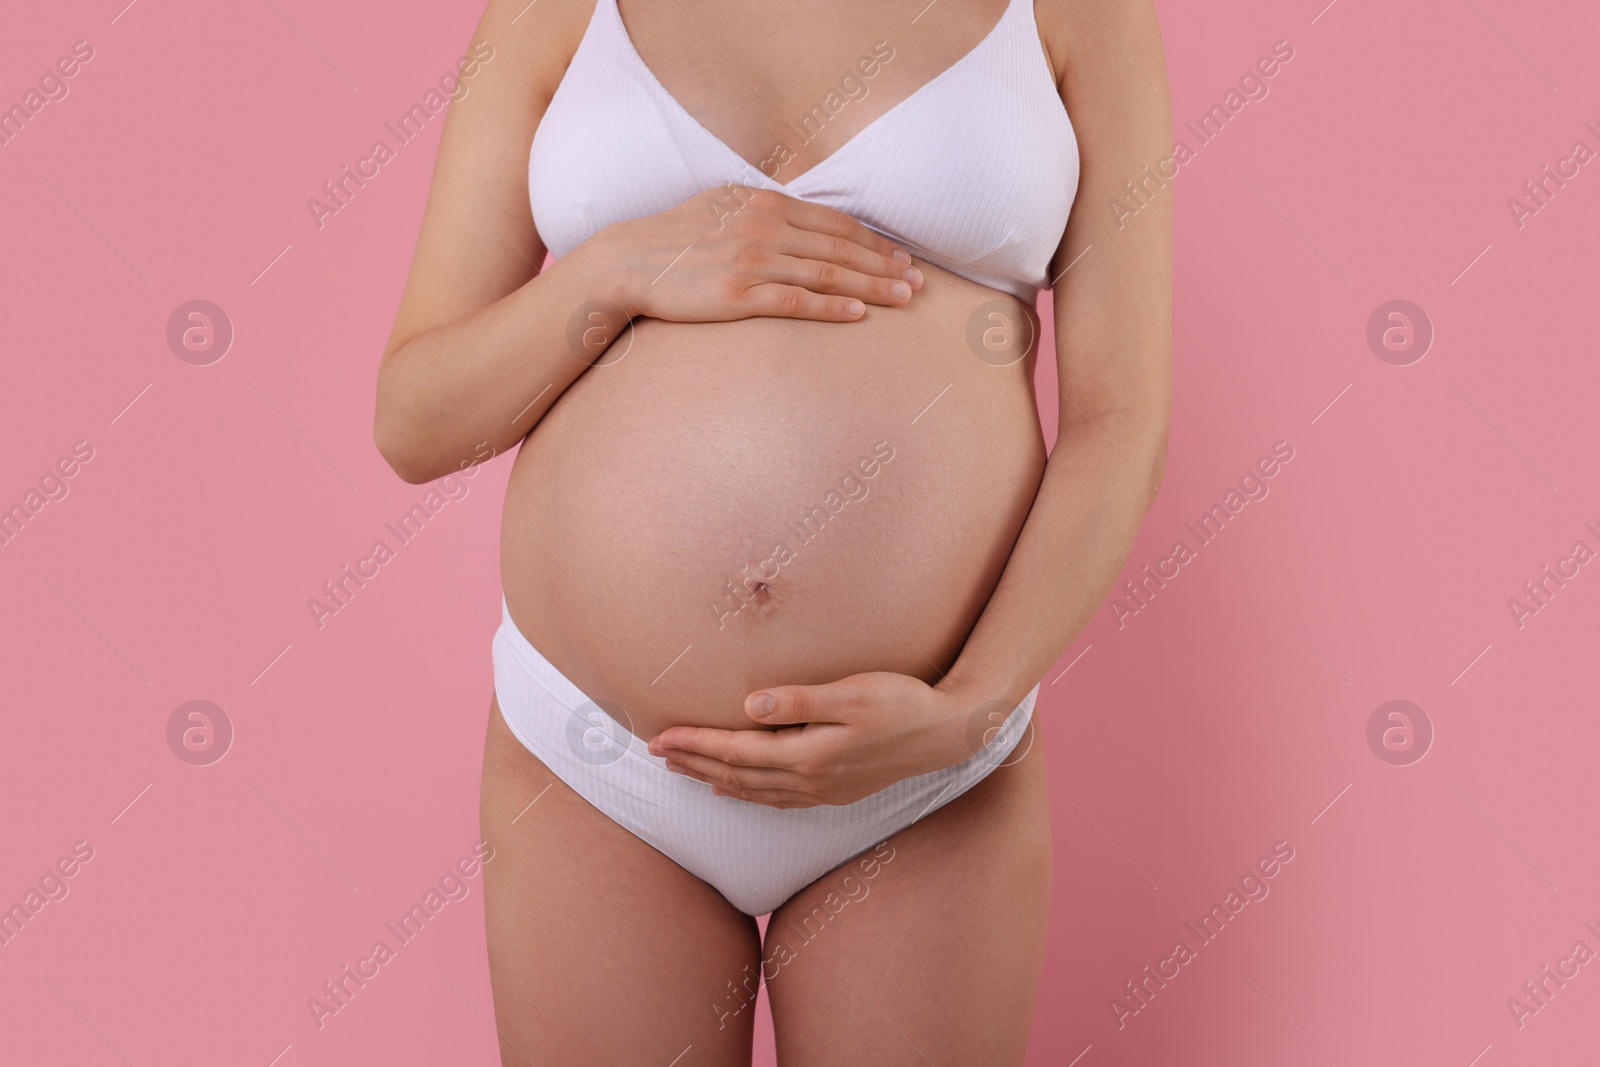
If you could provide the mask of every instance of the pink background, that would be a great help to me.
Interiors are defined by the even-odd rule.
[[[1277,440],[1296,458],[1123,629],[1103,609],[1043,688],[1057,840],[1054,915],[1030,1064],[1539,1065],[1576,1063],[1600,1041],[1600,965],[1587,966],[1519,1030],[1505,1003],[1600,923],[1595,693],[1600,566],[1587,566],[1519,630],[1505,602],[1600,523],[1593,318],[1600,166],[1590,165],[1520,230],[1505,203],[1600,121],[1594,6],[1481,1],[1232,3],[1162,4],[1176,120],[1196,119],[1280,38],[1296,56],[1177,179],[1176,404],[1169,476],[1127,568],[1152,563]],[[0,1059],[13,1064],[489,1064],[495,1056],[482,928],[481,879],[319,1032],[304,1004],[477,841],[476,797],[498,595],[499,460],[319,632],[304,603],[424,492],[393,477],[370,443],[374,372],[414,242],[440,123],[436,122],[319,232],[303,204],[443,72],[467,45],[477,5],[147,0],[75,0],[9,12],[0,44],[0,102],[18,99],[78,39],[96,55],[14,141],[2,148],[6,376],[0,399],[0,506],[10,507],[80,439],[95,456],[0,554],[5,696],[0,904],[10,905],[80,839],[95,856],[0,954]],[[1120,1030],[1107,1005],[1280,840],[1296,850],[1270,887]],[[1420,304],[1437,332],[1426,358],[1403,368],[1379,361],[1364,341],[1368,315],[1394,297]],[[226,758],[203,768],[179,762],[164,735],[174,708],[199,697],[224,707],[237,732]],[[166,348],[167,316],[194,297],[224,307],[237,335],[220,363],[190,367]],[[1431,752],[1409,767],[1381,762],[1365,739],[1372,710],[1396,697],[1419,704],[1436,730]]]

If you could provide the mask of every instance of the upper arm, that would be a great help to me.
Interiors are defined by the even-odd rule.
[[[1045,38],[1079,142],[1080,178],[1073,212],[1051,267],[1059,385],[1063,394],[1061,427],[1101,414],[1123,411],[1151,424],[1164,438],[1170,389],[1170,366],[1173,143],[1165,63],[1157,18],[1151,0],[1040,0],[1040,7],[1050,9]],[[1132,198],[1125,182],[1144,183],[1140,200]]]
[[[528,157],[533,135],[588,22],[595,0],[489,0],[465,58],[476,63],[476,72],[462,79],[448,110],[420,232],[396,321],[385,351],[386,359],[413,337],[462,318],[511,293],[535,276],[547,251],[532,222],[528,190]]]

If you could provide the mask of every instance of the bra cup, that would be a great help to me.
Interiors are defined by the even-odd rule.
[[[1046,272],[1063,235],[1080,176],[1075,133],[1050,76],[1027,0],[1014,0],[988,37],[957,62],[874,120],[832,153],[785,183],[759,171],[688,114],[640,59],[611,0],[598,0],[594,15],[533,139],[529,159],[529,200],[538,234],[557,259],[612,223],[664,211],[699,193],[731,183],[769,188],[849,214],[939,266],[1032,304],[1047,281]]]
[[[839,167],[813,169],[796,181],[794,190],[806,199],[839,209],[903,244],[922,257],[989,286],[1014,291],[1024,282],[1035,286],[1058,246],[1074,199],[1078,174],[1075,147],[1064,156],[1050,147],[1059,144],[1059,132],[1045,124],[1012,82],[982,72],[958,83],[945,83],[918,108],[878,131],[858,150],[851,144]],[[951,129],[962,131],[959,151],[952,151]]]

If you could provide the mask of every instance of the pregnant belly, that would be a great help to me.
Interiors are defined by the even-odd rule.
[[[529,641],[593,700],[622,707],[634,732],[646,740],[671,724],[758,728],[741,710],[747,693],[767,685],[823,683],[865,671],[894,671],[934,681],[951,666],[997,583],[1041,480],[1045,456],[1031,381],[1033,357],[1020,359],[1016,339],[1030,331],[1031,314],[1013,299],[920,263],[929,282],[905,308],[870,308],[861,322],[837,324],[759,318],[730,323],[688,324],[642,319],[564,393],[521,447],[508,486],[502,533],[502,573],[511,617]]]

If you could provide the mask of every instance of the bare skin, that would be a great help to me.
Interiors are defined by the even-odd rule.
[[[832,1067],[845,1063],[898,1064],[1022,1062],[1047,926],[1051,873],[1048,789],[1036,729],[1013,758],[966,793],[889,839],[869,877],[849,862],[799,892],[771,916],[765,949],[754,920],[731,906],[720,894],[589,805],[520,744],[492,700],[484,763],[480,830],[497,858],[484,868],[490,966],[503,1064],[667,1064],[690,1049],[680,1062],[715,1067],[748,1066],[755,1010],[728,989],[761,969],[767,984],[780,1062],[787,1067]]]
[[[733,908],[720,894],[601,813],[557,778],[514,737],[493,701],[486,744],[481,805],[481,833],[494,849],[495,862],[484,866],[487,939],[503,1065],[667,1064],[693,1044],[692,1064],[749,1065],[753,1012],[722,1028],[708,1007],[724,994],[724,984],[758,961],[760,943],[755,920]]]
[[[994,591],[938,682],[881,669],[829,684],[773,685],[746,698],[747,723],[683,723],[658,736],[681,770],[752,802],[789,806],[846,802],[896,778],[958,759],[963,711],[1000,696],[1019,699],[1082,630],[1122,566],[1164,471],[1169,388],[1170,188],[1123,225],[1103,206],[1171,150],[1160,36],[1149,0],[1036,0],[1041,44],[1078,134],[1082,164],[1077,206],[1051,266],[1060,389],[1058,442]],[[586,370],[565,348],[571,310],[596,299],[619,303],[687,336],[713,322],[761,331],[781,316],[795,338],[932,315],[916,311],[926,279],[890,241],[829,209],[768,195],[717,236],[686,233],[703,204],[609,227],[536,276],[546,251],[528,216],[527,146],[593,11],[593,0],[491,0],[476,37],[493,42],[497,57],[448,117],[417,254],[379,377],[375,436],[381,451],[406,481],[427,481],[523,442]],[[513,738],[492,708],[483,779],[483,834],[505,860],[486,869],[487,932],[504,1063],[672,1063],[748,1064],[750,1011],[718,1015],[727,984],[764,960],[753,919],[580,799]],[[852,903],[771,978],[772,1004],[784,1066],[848,1062],[1022,1062],[1049,902],[1048,802],[1038,747],[895,837],[867,898]],[[902,56],[866,103],[779,177],[792,180],[974,45],[1000,16],[1001,0],[953,4],[907,31],[908,13],[838,0],[811,9],[802,29],[732,0],[624,1],[623,15],[648,64],[731,147],[755,165],[781,128],[893,21]],[[853,876],[843,867],[793,897],[773,918],[773,945]],[[709,61],[705,34],[762,83],[757,93]],[[659,287],[660,256],[693,245]],[[982,980],[955,986],[949,960]],[[757,713],[764,693],[778,705],[767,718]],[[758,730],[773,723],[810,723],[795,730]]]
[[[892,856],[869,882],[849,863],[807,887],[772,914],[763,955],[770,975],[782,940],[795,954],[768,983],[780,1062],[787,1067],[817,1067],[849,1063],[896,1065],[1021,1063],[1025,1055],[1046,934],[1051,881],[1051,850],[1048,787],[1037,725],[1014,758],[960,797],[888,839]],[[865,886],[868,894],[842,907],[817,935],[817,917]]]

